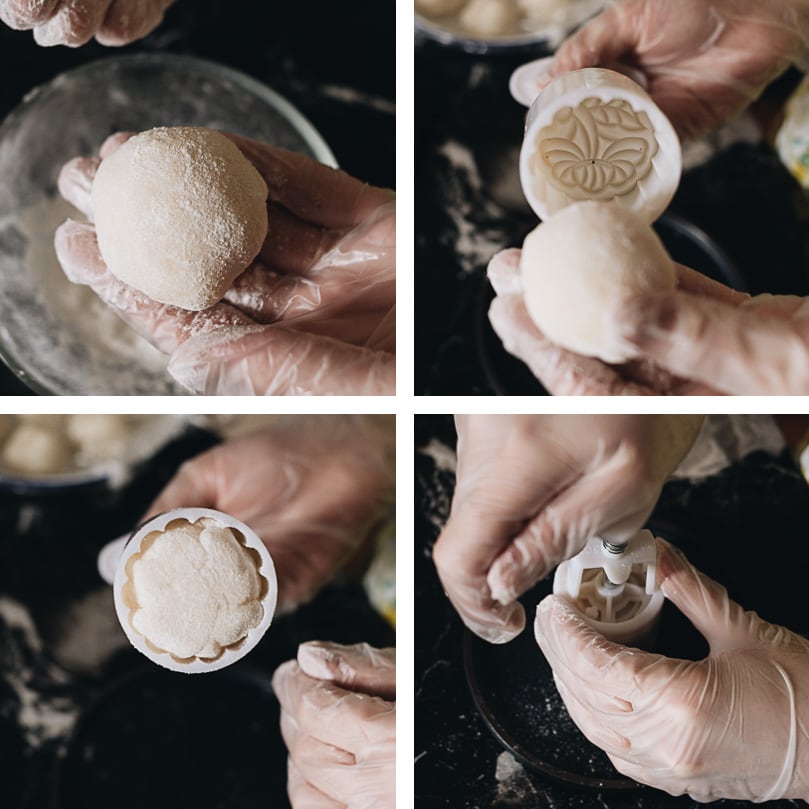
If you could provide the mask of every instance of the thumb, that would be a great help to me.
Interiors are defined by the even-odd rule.
[[[347,645],[318,641],[313,641],[299,645],[297,660],[304,673],[311,677],[332,682],[348,690],[377,696],[390,700],[395,700],[396,653],[394,648],[377,649],[365,643]]]
[[[725,588],[696,569],[679,550],[664,540],[658,539],[657,577],[659,585],[665,596],[685,615],[708,642],[712,655],[737,647],[735,640],[738,630],[747,624],[745,612],[737,603],[730,599]]]

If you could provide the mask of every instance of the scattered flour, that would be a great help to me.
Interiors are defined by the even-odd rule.
[[[503,751],[496,760],[495,775],[497,786],[497,795],[494,807],[505,807],[509,806],[520,807],[525,806],[525,801],[531,797],[539,794],[522,765],[510,753]]]
[[[436,530],[436,535],[443,527],[449,515],[455,481],[455,472],[457,457],[454,449],[449,447],[436,438],[432,438],[426,446],[419,449],[420,453],[430,458],[434,465],[430,472],[430,479],[423,484],[422,490],[425,500],[420,507],[425,517]],[[428,547],[425,551],[429,556],[431,551]]]
[[[0,634],[0,657],[3,661],[4,682],[10,689],[16,700],[16,706],[10,706],[27,744],[33,748],[37,748],[47,741],[61,737],[69,731],[79,711],[79,706],[66,695],[59,694],[60,686],[68,686],[70,678],[64,670],[41,656],[42,640],[28,611],[20,604],[7,596],[0,596],[0,623],[5,624],[9,634]],[[49,693],[43,693],[38,689],[43,679],[49,682]],[[7,704],[3,710],[10,710]]]
[[[501,228],[486,224],[487,221],[497,223],[503,220],[504,210],[483,193],[484,185],[478,166],[472,153],[466,146],[454,140],[448,140],[438,148],[438,152],[449,162],[451,171],[442,177],[443,188],[442,195],[446,202],[446,209],[455,229],[453,248],[460,267],[465,273],[472,273],[487,265],[493,255],[507,246]]]

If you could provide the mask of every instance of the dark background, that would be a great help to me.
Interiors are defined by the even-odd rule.
[[[508,89],[509,74],[522,63],[549,54],[538,47],[515,53],[472,55],[428,41],[417,43],[415,51],[415,323],[415,391],[417,395],[494,394],[527,394],[543,392],[523,365],[506,354],[488,324],[486,314],[492,293],[485,278],[486,263],[499,248],[518,247],[538,222],[515,181],[526,110],[511,98]],[[809,294],[809,213],[801,189],[768,145],[739,144],[724,149],[709,163],[686,173],[670,209],[703,229],[734,261],[750,292]],[[768,137],[775,131],[784,101],[799,77],[791,72],[773,86],[753,110]],[[445,148],[449,142],[470,152],[477,178],[448,159]],[[485,244],[481,255],[471,255],[459,245],[470,230]],[[709,268],[692,264],[705,273]]]
[[[363,180],[383,187],[395,187],[395,116],[393,110],[395,95],[395,3],[391,0],[354,0],[350,3],[258,2],[251,0],[179,0],[168,9],[163,25],[145,39],[120,49],[105,48],[93,41],[78,49],[37,47],[30,32],[12,31],[0,23],[0,120],[7,115],[31,89],[78,65],[117,53],[164,52],[191,55],[228,65],[261,81],[284,96],[307,117],[331,147],[341,168]],[[0,364],[0,394],[26,394],[31,392]]]

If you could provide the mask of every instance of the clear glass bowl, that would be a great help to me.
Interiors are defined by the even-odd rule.
[[[53,232],[66,217],[84,218],[59,196],[56,185],[60,167],[73,156],[95,154],[106,136],[118,130],[140,131],[157,126],[196,125],[230,131],[299,152],[332,166],[337,165],[332,153],[317,131],[294,107],[266,86],[232,69],[203,60],[167,54],[137,55],[100,60],[63,74],[30,92],[0,127],[0,357],[30,387],[37,392],[64,395],[159,395],[188,393],[166,374],[167,359],[129,328],[87,288],[70,284],[60,270],[53,247]]]

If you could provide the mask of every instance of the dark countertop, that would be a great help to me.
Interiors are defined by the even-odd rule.
[[[264,82],[294,104],[321,133],[344,170],[370,183],[387,187],[395,186],[395,90],[394,3],[383,0],[359,0],[348,5],[331,3],[257,3],[246,0],[179,0],[169,9],[162,25],[145,39],[120,49],[104,48],[93,41],[78,49],[36,47],[31,32],[15,32],[0,23],[0,67],[4,75],[0,88],[0,119],[4,118],[32,88],[86,62],[119,53],[164,52],[192,55],[228,65]],[[4,366],[0,366],[0,394],[31,394]]]
[[[441,590],[429,553],[448,513],[454,486],[453,460],[455,433],[450,416],[417,416],[415,435],[417,451],[415,463],[415,788],[417,809],[547,809],[591,809],[696,809],[701,806],[687,797],[673,798],[650,788],[628,794],[579,790],[557,784],[519,767],[510,777],[496,777],[497,761],[503,750],[478,714],[465,678],[462,654],[465,630]],[[798,536],[809,518],[809,488],[786,450],[778,457],[758,450],[715,475],[697,483],[675,481],[668,483],[651,519],[657,533],[677,542],[700,569],[724,583],[732,596],[767,619],[807,633],[809,618],[800,581],[809,552]],[[670,631],[691,644],[678,655],[700,659],[706,650],[691,628],[670,604],[665,604],[658,643]],[[715,804],[735,809],[754,806],[746,802],[722,801]],[[803,805],[799,802],[781,801],[765,804],[782,807]],[[539,666],[536,674],[528,668],[528,679],[541,676]],[[532,642],[525,646],[542,658]],[[724,560],[732,553],[734,565]]]
[[[372,609],[361,586],[345,582],[324,588],[311,603],[275,620],[262,641],[245,659],[224,670],[204,675],[185,675],[161,670],[129,646],[115,618],[110,587],[102,582],[96,570],[96,555],[104,543],[132,529],[141,514],[183,461],[216,443],[212,435],[192,429],[148,462],[128,485],[115,493],[99,487],[53,496],[24,496],[0,490],[0,805],[6,809],[144,809],[195,805],[223,809],[250,809],[263,805],[286,807],[286,755],[278,725],[278,706],[268,682],[278,664],[295,656],[298,643],[313,639],[393,645],[393,632]]]
[[[415,263],[416,307],[415,390],[418,395],[527,394],[542,392],[520,362],[515,369],[488,325],[486,314],[491,293],[485,278],[486,263],[499,248],[519,246],[538,221],[523,198],[516,173],[526,111],[508,93],[508,76],[522,63],[547,54],[539,49],[478,57],[425,41],[415,49]],[[670,210],[702,228],[735,262],[750,292],[809,294],[809,209],[798,186],[767,144],[738,143],[722,149],[709,163],[686,173]],[[765,108],[768,116],[794,85],[795,75],[789,74],[771,89]]]

